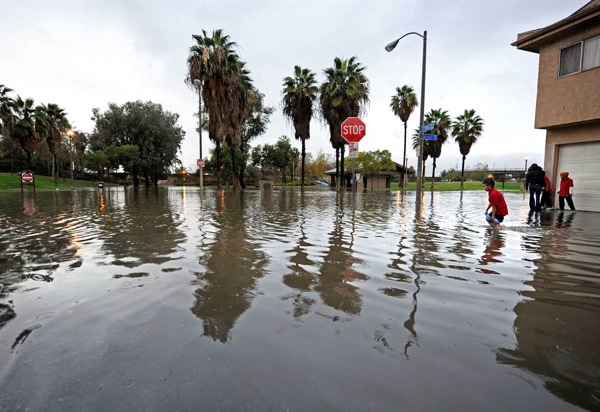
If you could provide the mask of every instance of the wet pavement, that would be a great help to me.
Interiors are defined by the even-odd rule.
[[[241,192],[174,188],[147,191],[118,188],[74,192],[0,193],[0,410],[128,410],[229,410],[462,411],[600,410],[600,213],[547,211],[530,213],[524,195],[505,193],[510,212],[500,231],[489,229],[484,218],[486,192],[425,192],[420,212],[414,210],[414,192],[335,193],[326,189]]]

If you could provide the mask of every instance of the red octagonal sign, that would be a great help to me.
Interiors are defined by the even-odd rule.
[[[366,132],[366,125],[360,118],[356,117],[349,117],[341,124],[341,135],[346,141],[350,143],[354,143],[358,142],[365,136]]]

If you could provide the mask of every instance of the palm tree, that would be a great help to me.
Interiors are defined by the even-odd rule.
[[[446,141],[448,137],[448,130],[451,125],[451,120],[446,111],[441,109],[432,109],[425,117],[425,122],[429,124],[434,124],[434,127],[432,131],[433,134],[437,134],[437,140],[431,141],[429,144],[429,153],[433,160],[431,190],[434,190],[436,160],[441,154],[442,146]]]
[[[248,98],[244,94],[249,84],[248,72],[244,69],[244,64],[234,50],[236,43],[230,40],[229,35],[224,35],[222,29],[213,31],[211,36],[203,29],[201,35],[192,35],[196,44],[191,47],[187,62],[188,66],[188,71],[185,81],[189,86],[195,89],[194,80],[199,79],[202,85],[201,92],[203,101],[209,116],[208,127],[209,139],[215,143],[217,156],[217,185],[221,185],[220,172],[220,154],[221,144],[228,141],[233,148],[238,147],[241,139],[241,135],[239,122],[242,117],[243,107]],[[234,179],[234,184],[237,189],[237,179]]]
[[[369,81],[363,72],[366,68],[357,61],[355,55],[349,59],[343,60],[338,57],[334,58],[334,66],[324,70],[327,79],[319,87],[321,115],[324,120],[328,123],[330,131],[330,139],[332,146],[336,151],[336,175],[338,188],[341,180],[340,169],[343,177],[344,167],[344,150],[346,142],[341,135],[341,124],[348,117],[356,117],[365,112],[366,106],[369,102]],[[340,162],[340,151],[341,153],[341,165]]]
[[[452,135],[459,146],[460,152],[462,155],[461,180],[461,192],[464,188],[464,169],[466,156],[469,154],[471,147],[481,135],[483,131],[484,122],[482,118],[476,114],[474,109],[469,110],[465,110],[463,114],[458,116],[452,124]]]
[[[53,163],[52,172],[55,186],[58,186],[58,177],[57,173],[58,167],[57,160],[57,156],[61,143],[63,134],[71,127],[67,119],[65,111],[56,104],[51,103],[46,106],[42,105],[43,110],[46,118],[46,127],[41,130],[42,135],[45,137],[50,151],[53,157]]]
[[[283,114],[293,122],[295,133],[295,138],[301,140],[302,146],[302,150],[301,155],[302,159],[301,172],[301,187],[304,187],[305,167],[305,140],[310,138],[310,122],[313,116],[313,104],[317,97],[318,89],[315,78],[315,73],[308,69],[303,69],[297,65],[294,68],[294,77],[285,77],[283,81]]]
[[[423,144],[422,162],[423,164],[422,171],[422,175],[423,181],[422,185],[424,185],[425,171],[426,160],[429,156],[431,150],[430,148],[432,141],[424,141]],[[412,136],[412,147],[415,151],[419,151],[419,128],[416,128]]]
[[[24,100],[18,95],[14,105],[15,115],[15,121],[12,136],[18,140],[21,146],[26,153],[28,167],[31,167],[32,156],[36,148],[40,138],[40,131],[47,129],[46,117],[44,111],[40,106],[34,107],[34,100],[29,98]]]
[[[0,83],[0,134],[8,137],[14,125],[14,117],[13,110],[15,102],[9,95],[13,90],[7,87]]]
[[[396,87],[396,94],[392,96],[390,107],[391,107],[395,115],[399,117],[404,124],[404,141],[403,164],[403,176],[402,180],[403,184],[403,188],[406,188],[406,157],[407,135],[407,121],[412,113],[418,105],[418,100],[413,88],[409,86],[405,85],[402,88]]]

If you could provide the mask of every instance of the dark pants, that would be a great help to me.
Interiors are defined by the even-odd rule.
[[[541,200],[541,206],[543,207],[545,206],[549,208],[552,208],[551,193],[550,191],[545,191],[542,193]]]
[[[560,210],[564,210],[564,203],[566,199],[567,203],[571,210],[575,210],[575,207],[572,198],[573,197],[569,195],[567,196],[559,196],[559,208]]]
[[[529,201],[530,209],[538,209],[541,207],[540,198],[542,190],[542,186],[538,184],[532,184],[529,186],[530,194],[530,199]]]

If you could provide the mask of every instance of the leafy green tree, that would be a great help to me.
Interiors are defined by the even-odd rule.
[[[252,163],[257,166],[259,166],[264,174],[269,174],[277,172],[281,173],[282,182],[285,186],[288,172],[293,165],[294,158],[298,158],[299,154],[298,150],[292,147],[288,137],[284,135],[280,137],[275,145],[267,144],[261,146],[257,146],[252,149]]]
[[[464,169],[466,157],[469,153],[472,146],[482,134],[483,130],[484,122],[482,118],[476,114],[474,109],[469,110],[465,110],[463,114],[459,115],[452,123],[452,135],[459,146],[460,152],[462,156],[461,177],[461,190],[464,190]]]
[[[436,162],[436,159],[441,156],[442,146],[447,140],[448,136],[448,130],[451,125],[451,120],[446,111],[441,109],[431,109],[429,113],[425,117],[426,123],[435,125],[431,133],[437,135],[437,140],[431,141],[429,143],[429,155],[433,158],[432,175],[431,190],[434,190]]]
[[[272,107],[264,105],[264,96],[257,88],[252,88],[248,94],[248,103],[246,107],[246,111],[242,125],[242,134],[238,165],[240,185],[245,188],[244,174],[250,157],[250,141],[255,138],[265,133],[271,116],[275,109]]]
[[[406,181],[405,177],[406,159],[407,135],[407,122],[410,116],[418,105],[418,100],[413,88],[409,86],[405,85],[402,88],[396,87],[396,94],[392,96],[392,98],[390,106],[395,115],[399,117],[404,125],[404,141],[403,162],[402,181],[403,187]]]
[[[355,55],[349,59],[343,60],[338,57],[334,58],[334,65],[324,70],[327,79],[321,84],[319,89],[321,116],[329,126],[330,132],[330,141],[336,152],[336,179],[338,186],[340,183],[340,170],[344,171],[344,151],[346,142],[341,135],[341,124],[348,117],[356,117],[364,113],[369,102],[369,81],[363,72],[366,68],[357,61]]]
[[[305,141],[310,138],[310,122],[313,116],[313,105],[317,98],[318,88],[315,78],[316,74],[310,70],[296,65],[294,68],[294,77],[285,77],[283,81],[283,115],[293,122],[295,133],[294,138],[301,141],[302,146],[301,186],[304,186],[305,172],[305,160],[306,156],[305,145]]]
[[[391,153],[387,150],[376,150],[378,151],[359,152],[356,164],[356,170],[364,175],[373,175],[381,171],[395,171],[395,165],[391,158]]]
[[[131,171],[135,187],[139,185],[139,176],[144,175],[145,185],[149,186],[151,182],[156,186],[160,177],[168,172],[169,168],[179,162],[177,156],[185,133],[178,123],[178,115],[164,110],[160,104],[148,102],[135,101],[119,106],[113,103],[109,104],[108,110],[102,113],[97,108],[93,111],[96,124],[90,143],[91,148],[104,150],[111,145],[119,146],[130,145],[136,146],[139,151],[139,159],[131,163]]]
[[[188,69],[186,83],[195,89],[194,80],[200,80],[202,97],[209,115],[209,123],[208,127],[209,137],[215,144],[217,152],[220,152],[222,143],[226,142],[232,148],[239,148],[241,144],[241,130],[251,84],[248,72],[234,49],[237,45],[232,41],[228,35],[224,35],[222,29],[212,31],[212,36],[202,29],[202,35],[192,35],[195,43],[190,49],[190,53],[187,61]],[[217,165],[217,184],[220,185],[220,165]],[[236,151],[231,149],[231,156],[235,156]],[[237,178],[233,185],[237,189]],[[235,166],[236,162],[233,158],[231,163]],[[220,161],[220,154],[215,157]]]
[[[88,169],[93,170],[97,172],[98,180],[102,181],[104,174],[105,170],[110,166],[110,161],[108,157],[105,152],[101,150],[97,150],[88,154],[85,161],[85,167]]]

